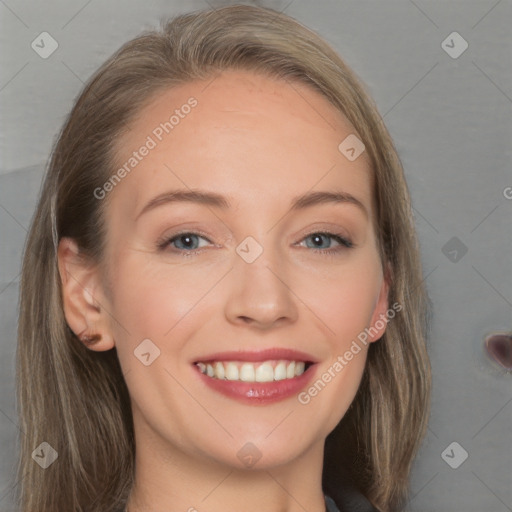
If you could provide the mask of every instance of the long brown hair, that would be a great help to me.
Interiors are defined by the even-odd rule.
[[[382,512],[398,510],[406,500],[411,464],[425,432],[429,413],[430,367],[425,345],[427,332],[429,303],[422,281],[418,246],[412,222],[410,199],[401,163],[376,107],[353,72],[326,42],[294,19],[270,9],[238,5],[177,16],[158,30],[144,33],[129,42],[103,64],[86,85],[68,117],[53,150],[26,245],[22,273],[17,358],[17,401],[21,436],[17,480],[17,498],[21,512],[113,512],[124,506],[133,483],[135,446],[129,395],[115,349],[105,352],[89,351],[68,327],[63,312],[60,279],[57,264],[57,246],[62,237],[75,238],[81,251],[100,262],[104,245],[103,217],[106,201],[98,201],[93,192],[114,174],[114,143],[133,118],[158,91],[197,79],[207,79],[226,69],[254,70],[276,78],[309,84],[347,118],[363,142],[372,165],[376,228],[382,263],[390,266],[392,280],[388,300],[403,305],[403,310],[389,323],[383,338],[369,346],[367,363],[359,391],[342,421],[327,439],[323,480],[336,483],[343,469],[357,488]],[[34,462],[32,453],[44,441],[56,450],[59,458],[45,470]]]

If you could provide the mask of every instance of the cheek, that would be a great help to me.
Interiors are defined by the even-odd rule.
[[[112,315],[119,325],[113,325],[118,340],[131,339],[134,344],[146,338],[157,340],[164,340],[177,324],[190,313],[208,290],[210,280],[204,273],[189,271],[163,264],[155,264],[154,257],[136,251],[132,251],[117,257],[115,268],[112,273],[112,285],[115,290]]]
[[[322,321],[317,324],[323,328],[330,352],[312,384],[299,399],[300,403],[315,410],[315,414],[327,418],[322,427],[322,432],[326,435],[334,429],[351,404],[358,390],[365,367],[369,344],[362,343],[358,338],[370,324],[380,289],[381,277],[379,260],[369,252],[344,267],[324,278],[316,280],[317,286],[310,288],[308,299],[311,308]]]
[[[324,435],[328,435],[345,415],[356,395],[364,371],[368,347],[361,346],[360,352],[354,355],[351,351],[343,352],[337,355],[333,361],[325,370],[314,383],[312,387],[320,389],[316,398],[309,398],[312,400],[318,400],[317,409],[317,415],[327,417],[326,421],[322,424],[322,431]],[[346,352],[352,354],[350,361],[345,357]],[[320,396],[320,392],[325,394],[325,396]],[[304,396],[300,397],[304,400]]]
[[[312,313],[312,317],[325,334],[326,339],[331,340],[332,348],[338,352],[344,351],[359,334],[370,325],[372,316],[379,294],[381,281],[379,267],[374,258],[370,254],[369,257],[360,259],[353,264],[341,265],[337,269],[331,268],[326,275],[315,275],[314,279],[298,276],[294,290],[307,306]]]

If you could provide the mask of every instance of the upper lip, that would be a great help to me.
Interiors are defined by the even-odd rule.
[[[314,363],[318,362],[316,358],[309,354],[304,352],[285,348],[269,348],[271,349],[218,352],[210,354],[194,359],[194,363],[200,362],[217,361],[236,361],[259,362],[274,360],[280,360],[301,361]]]

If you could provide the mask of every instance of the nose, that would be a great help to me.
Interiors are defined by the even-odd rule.
[[[234,324],[244,325],[248,324],[260,330],[266,330],[295,322],[298,314],[297,299],[293,292],[293,284],[290,280],[284,264],[278,264],[275,257],[271,257],[269,250],[265,250],[258,258],[250,263],[237,255],[235,260],[234,267],[230,274],[228,297],[225,307],[225,314],[228,321]]]

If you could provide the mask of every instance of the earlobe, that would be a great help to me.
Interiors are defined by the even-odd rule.
[[[63,307],[67,323],[70,328],[89,349],[100,351],[104,351],[115,347],[109,328],[108,315],[105,308],[106,299],[102,296],[100,276],[97,266],[93,264],[85,257],[81,255],[78,246],[72,238],[62,238],[59,244],[58,251],[58,265],[61,283]]]

